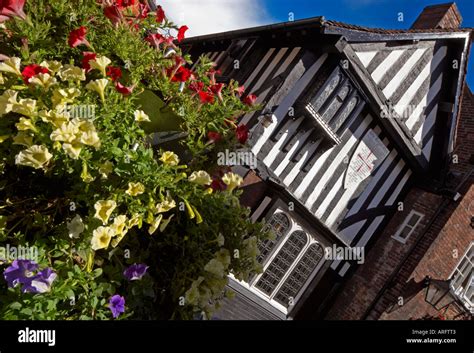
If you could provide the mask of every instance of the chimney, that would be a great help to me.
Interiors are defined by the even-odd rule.
[[[458,9],[455,3],[452,3],[433,5],[425,7],[411,27],[411,29],[447,29],[449,28],[454,29],[459,28],[462,21],[462,18]]]

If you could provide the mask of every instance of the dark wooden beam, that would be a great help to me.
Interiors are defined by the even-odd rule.
[[[344,45],[345,38],[338,44],[341,49],[341,54],[350,62],[346,71],[350,76],[354,76],[354,82],[359,85],[366,96],[370,105],[381,124],[385,129],[399,151],[414,171],[421,172],[428,168],[428,162],[424,157],[420,148],[413,139],[410,132],[393,111],[393,118],[384,118],[380,116],[382,111],[391,105],[390,101],[386,99],[380,89],[371,78],[370,74],[363,65],[350,45]]]

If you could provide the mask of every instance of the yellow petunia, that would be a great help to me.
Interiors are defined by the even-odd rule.
[[[113,169],[114,166],[112,162],[108,161],[105,161],[99,168],[99,173],[100,173],[102,178],[105,179],[107,179],[108,175],[112,173]]]
[[[79,143],[75,142],[71,142],[73,143],[63,143],[62,147],[65,152],[67,153],[70,158],[77,160],[79,157],[82,147]]]
[[[114,231],[115,235],[121,235],[126,233],[128,229],[127,224],[127,216],[125,215],[120,215],[114,218],[114,220],[113,225],[112,223],[111,227]]]
[[[42,121],[46,122],[51,124],[57,128],[59,128],[66,123],[69,122],[69,117],[65,114],[59,110],[49,111],[43,110],[38,113],[38,114]]]
[[[160,214],[154,220],[148,230],[149,234],[151,235],[157,230],[160,225],[161,222],[163,218],[163,216],[164,215]]]
[[[136,110],[134,113],[135,121],[138,122],[150,122],[150,119],[148,115],[142,110]]]
[[[92,68],[100,71],[105,78],[106,76],[106,70],[107,66],[111,63],[111,60],[105,56],[102,56],[98,57],[94,60],[90,60],[89,63]]]
[[[128,183],[128,188],[126,191],[127,194],[131,196],[136,196],[144,193],[145,189],[145,187],[142,183],[138,182],[137,183],[131,182]]]
[[[57,79],[53,77],[47,73],[41,73],[29,79],[29,83],[35,85],[42,87],[45,91],[49,90],[50,87],[56,84],[57,84]]]
[[[95,148],[95,149],[99,149],[101,145],[101,142],[98,135],[96,131],[86,131],[88,132],[83,132],[80,138],[81,143],[85,145],[91,146]]]
[[[33,145],[33,137],[31,134],[24,132],[20,132],[14,137],[13,138],[13,144],[23,145],[27,147],[29,147]]]
[[[237,174],[230,172],[228,173],[227,173],[222,177],[222,181],[227,185],[227,189],[228,191],[232,191],[237,187],[241,185],[243,181],[242,177]]]
[[[171,197],[167,196],[167,198],[163,201],[157,204],[156,206],[155,213],[161,213],[166,212],[170,210],[175,207],[176,207],[176,203]]]
[[[94,251],[101,249],[106,249],[109,245],[111,240],[114,235],[114,231],[111,227],[107,227],[99,226],[98,228],[93,231],[93,235],[91,241],[91,246]]]
[[[179,164],[179,158],[175,153],[170,151],[167,151],[163,153],[160,159],[163,163],[171,166],[175,166]]]
[[[48,70],[54,74],[58,73],[61,68],[63,67],[61,63],[53,60],[54,61],[44,61],[40,63],[40,66],[47,68]]]
[[[208,185],[212,183],[212,179],[209,174],[205,171],[201,171],[203,170],[195,172],[194,172],[189,176],[188,180],[193,183],[195,183],[201,185]]]
[[[49,162],[52,157],[52,155],[46,147],[38,145],[32,145],[32,146],[18,153],[15,158],[15,164],[20,165],[29,166],[38,169],[42,168]]]
[[[100,98],[101,98],[102,102],[105,102],[105,89],[107,85],[109,82],[109,80],[105,79],[101,79],[90,81],[86,86],[87,89],[94,91],[99,94]]]
[[[51,140],[54,141],[58,141],[70,143],[76,140],[77,139],[78,129],[76,125],[71,122],[70,122],[62,124],[58,129],[57,129],[53,131],[50,135]]]
[[[135,226],[138,226],[140,229],[143,219],[142,215],[138,214],[134,214],[130,220],[128,221],[127,226],[129,229]]]
[[[19,131],[25,131],[29,130],[37,132],[37,129],[32,120],[27,118],[21,117],[23,118],[20,118],[18,123],[15,124],[15,125]]]
[[[16,57],[12,57],[2,62],[0,62],[0,72],[12,73],[18,76],[22,76],[20,68],[21,66],[21,59]]]
[[[116,202],[113,200],[100,200],[95,203],[94,207],[96,211],[94,217],[97,218],[102,221],[104,225],[107,224],[109,218],[112,213],[117,206]]]
[[[84,81],[86,78],[85,74],[85,70],[79,67],[72,65],[66,64],[59,70],[58,74],[62,81]]]
[[[13,112],[24,115],[30,117],[35,116],[36,114],[36,100],[30,99],[20,99],[17,104],[14,104],[12,110]]]
[[[6,90],[0,97],[0,117],[12,111],[14,106],[18,104],[17,99],[18,92],[11,90]]]
[[[75,98],[79,97],[81,93],[80,89],[74,88],[68,88],[64,89],[55,89],[53,92],[52,99],[51,97],[52,102],[55,107],[66,103],[73,103]]]

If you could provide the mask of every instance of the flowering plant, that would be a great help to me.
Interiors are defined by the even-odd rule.
[[[221,149],[245,143],[249,130],[233,123],[238,116],[253,109],[254,99],[240,98],[244,89],[233,82],[227,85],[217,82],[211,62],[203,56],[191,72],[189,59],[177,45],[185,36],[186,26],[176,27],[160,6],[153,12],[144,1],[31,0],[1,2],[0,122],[0,246],[25,246],[37,249],[36,259],[1,259],[4,281],[0,281],[0,317],[7,319],[106,319],[111,318],[188,319],[203,311],[210,315],[226,292],[227,275],[232,272],[239,280],[259,271],[257,242],[264,236],[260,225],[249,222],[249,210],[239,205],[241,177],[216,165],[215,154]],[[167,148],[150,145],[149,133],[162,130],[166,118],[186,136],[180,142]]]

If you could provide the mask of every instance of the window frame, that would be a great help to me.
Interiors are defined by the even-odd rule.
[[[297,296],[293,300],[293,305],[285,306],[276,301],[274,298],[312,244],[316,243],[324,249],[326,245],[321,241],[315,239],[311,232],[306,231],[298,222],[298,221],[291,212],[284,211],[281,205],[270,210],[265,218],[265,219],[269,219],[276,213],[283,213],[290,219],[290,227],[286,233],[275,247],[270,256],[266,259],[262,273],[249,280],[249,282],[239,281],[231,274],[230,277],[237,281],[242,285],[253,293],[267,302],[275,308],[286,315],[288,315],[296,305],[308,287],[324,265],[325,261],[324,256],[319,260],[318,264],[306,281],[302,288],[298,292]],[[255,286],[265,271],[287,241],[290,235],[296,231],[300,231],[304,232],[307,238],[307,242],[279,282],[270,295],[268,295]]]
[[[403,244],[406,244],[411,235],[420,223],[422,219],[423,219],[425,215],[415,210],[411,210],[410,212],[405,218],[403,222],[399,227],[394,235],[392,235],[392,238],[398,241]],[[420,216],[416,223],[412,226],[408,224],[411,219],[413,215],[415,215]],[[406,227],[410,227],[410,230],[406,237],[402,237],[401,235],[403,231]]]
[[[449,286],[451,291],[453,295],[457,297],[472,314],[474,314],[474,301],[472,301],[466,297],[466,293],[471,285],[467,288],[462,287],[463,280],[460,285],[456,289],[454,286],[455,276],[458,272],[464,279],[468,277],[471,284],[474,280],[474,259],[471,260],[467,255],[474,251],[474,241],[471,241],[467,248],[467,249],[454,268],[450,276],[450,282]],[[471,266],[471,272],[466,274],[466,277],[464,274],[459,268],[465,259]]]

